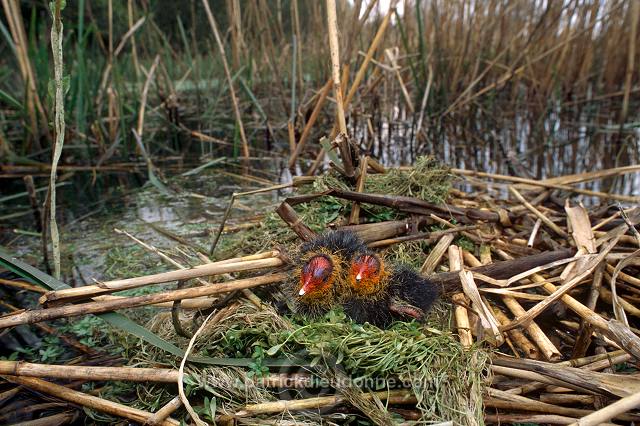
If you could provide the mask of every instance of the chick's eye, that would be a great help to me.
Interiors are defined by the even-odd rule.
[[[310,274],[316,279],[321,281],[325,281],[329,277],[333,270],[333,266],[330,260],[324,256],[316,256],[308,261],[308,262],[303,268],[303,274]]]
[[[325,268],[319,268],[314,271],[314,277],[316,278],[324,281],[329,275],[329,269]]]

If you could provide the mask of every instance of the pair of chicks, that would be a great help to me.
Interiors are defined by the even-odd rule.
[[[368,323],[384,328],[389,326],[393,321],[413,318],[419,320],[423,319],[439,295],[438,287],[405,265],[391,265],[373,252],[352,232],[341,230],[326,233],[302,245],[300,251],[300,257],[292,289],[296,312],[310,317],[321,315],[338,305],[342,306],[347,316],[359,323]]]

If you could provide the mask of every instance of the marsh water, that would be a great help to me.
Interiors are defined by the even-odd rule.
[[[212,230],[218,226],[232,193],[290,181],[292,175],[286,172],[287,148],[284,141],[270,141],[260,137],[259,129],[254,129],[252,146],[258,154],[251,161],[250,178],[242,177],[238,161],[234,159],[234,148],[202,142],[193,153],[172,161],[167,159],[156,166],[156,179],[150,181],[142,162],[131,173],[101,174],[94,180],[90,173],[76,173],[62,178],[68,183],[59,189],[60,223],[69,271],[78,284],[95,279],[115,278],[117,256],[127,254],[118,252],[135,245],[132,240],[113,229],[128,231],[147,243],[170,249],[174,242],[151,225],[159,226],[178,235],[192,235],[202,246],[210,243]],[[416,132],[421,118],[416,114],[411,115],[398,103],[391,107],[380,108],[378,114],[367,114],[359,110],[352,111],[349,129],[362,150],[378,159],[387,167],[411,165],[419,155],[432,155],[451,167],[534,178],[545,178],[638,163],[640,125],[620,128],[611,122],[598,123],[585,117],[574,117],[558,111],[550,113],[542,123],[532,123],[525,110],[498,121],[479,120],[475,123],[457,123],[427,116],[423,117],[421,132]],[[40,238],[36,232],[27,196],[3,204],[2,244],[34,264],[41,264]],[[616,178],[579,183],[577,187],[599,191],[611,191],[628,195],[640,195],[640,173],[632,173]],[[279,196],[277,192],[253,196],[245,202],[239,201],[230,222],[272,210]],[[15,184],[3,187],[2,196],[18,193],[25,189]],[[313,155],[306,155],[296,172],[303,172],[312,164]],[[474,191],[474,185],[463,179],[454,184],[464,191]],[[509,193],[504,185],[493,185],[497,197],[506,197]],[[579,197],[587,204],[599,203],[598,199]],[[165,185],[153,186],[155,180],[164,180]],[[36,181],[42,186],[46,182],[44,177]],[[329,168],[329,161],[325,159],[322,167]],[[211,161],[224,156],[227,160]],[[211,166],[199,169],[204,163]]]

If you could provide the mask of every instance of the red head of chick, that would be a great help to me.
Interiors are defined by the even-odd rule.
[[[291,293],[295,303],[295,311],[307,316],[315,316],[322,315],[338,304],[346,288],[345,283],[346,265],[350,264],[357,253],[365,252],[366,248],[364,244],[354,233],[347,231],[333,231],[324,234],[302,245],[300,249],[301,254],[298,262],[299,266],[296,270],[295,278]]]
[[[407,266],[401,265],[390,268],[380,256],[370,252],[365,252],[355,257],[350,266],[347,280],[352,295],[344,302],[345,313],[357,322],[367,322],[382,327],[387,327],[396,319],[414,318],[422,321],[438,295],[438,290],[436,286]]]

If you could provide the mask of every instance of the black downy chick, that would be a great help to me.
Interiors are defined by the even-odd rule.
[[[439,296],[439,290],[437,286],[406,265],[398,265],[390,267],[377,255],[368,251],[356,256],[351,263],[347,280],[351,294],[344,302],[344,308],[347,315],[357,322],[363,323],[367,322],[386,329],[394,320],[404,320],[411,318],[422,321]]]
[[[309,317],[315,317],[323,314],[339,304],[343,294],[348,290],[346,286],[346,276],[349,266],[357,255],[366,251],[366,246],[353,232],[342,230],[327,232],[301,246],[295,274],[290,286],[289,295],[294,299],[294,311]]]

